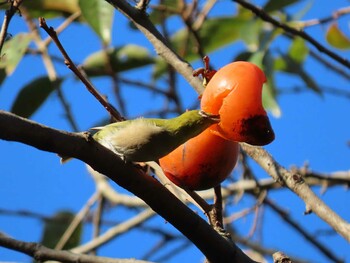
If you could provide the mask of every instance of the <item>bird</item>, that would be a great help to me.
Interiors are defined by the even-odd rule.
[[[190,110],[174,118],[169,119],[151,118],[140,118],[113,123],[106,126],[91,128],[98,131],[91,137],[96,141],[114,152],[125,162],[141,162],[156,161],[166,155],[191,138],[196,136],[212,125],[218,123],[220,119],[219,115],[215,115],[199,110]],[[64,163],[70,159],[70,157],[61,156],[61,163]]]

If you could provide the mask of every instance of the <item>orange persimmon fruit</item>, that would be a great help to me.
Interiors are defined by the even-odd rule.
[[[202,95],[201,104],[201,108],[206,112],[213,114],[219,114],[221,121],[217,124],[210,127],[213,133],[226,139],[238,142],[244,142],[254,145],[264,145],[268,144],[274,140],[275,136],[268,117],[262,105],[262,87],[266,80],[265,73],[257,66],[249,62],[238,61],[229,64],[218,70],[215,75],[211,78]]]
[[[166,176],[175,184],[180,187],[191,190],[205,190],[219,185],[231,172],[236,164],[239,151],[239,145],[235,142],[226,140],[212,133],[209,128],[197,136],[191,139],[164,157],[159,160],[161,166]]]

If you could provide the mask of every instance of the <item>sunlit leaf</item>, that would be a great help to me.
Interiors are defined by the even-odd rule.
[[[257,51],[250,57],[249,61],[255,64],[261,68],[264,72],[266,76],[267,80],[263,87],[262,99],[264,108],[271,112],[275,117],[281,117],[281,111],[276,99],[276,91],[274,77],[273,63],[273,59],[269,52],[265,53],[264,51]]]
[[[114,13],[114,7],[105,1],[97,0],[79,0],[79,5],[81,9],[83,15],[85,19],[91,27],[93,29],[107,46],[111,41],[111,37],[112,25]]]
[[[295,38],[290,47],[288,53],[289,51],[289,54],[290,58],[299,63],[303,63],[306,58],[309,52],[309,50],[306,44],[304,39],[300,38]]]
[[[80,11],[79,5],[78,4],[78,0],[32,0],[30,1],[23,1],[23,6],[27,8],[30,13],[31,17],[41,17],[50,18],[60,16],[68,16],[79,11]]]
[[[30,34],[20,33],[9,40],[5,42],[2,53],[0,59],[0,68],[4,68],[6,72],[7,75],[9,75],[13,73],[13,72],[24,55],[30,42],[32,38]]]
[[[330,25],[326,33],[326,39],[330,45],[331,45],[336,48],[341,49],[350,49],[350,40],[339,28],[337,23],[334,23]]]
[[[270,12],[283,9],[285,7],[293,4],[299,2],[299,0],[269,0],[265,5],[263,8],[265,12]]]
[[[98,76],[109,75],[111,70],[115,73],[129,70],[145,66],[154,63],[154,58],[150,54],[144,47],[132,44],[130,44],[125,46],[112,48],[107,50],[107,54],[105,51],[99,51],[90,55],[83,63],[83,67],[87,74],[91,76]]]
[[[54,90],[60,85],[62,81],[61,79],[53,82],[49,80],[50,79],[46,76],[40,77],[36,79],[24,86],[18,94],[12,107],[11,111],[16,114],[26,118],[28,118],[38,110],[52,92]]]

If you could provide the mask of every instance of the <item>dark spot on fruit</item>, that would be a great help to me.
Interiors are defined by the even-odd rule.
[[[247,143],[253,145],[261,146],[266,145],[270,143],[275,139],[275,135],[268,118],[266,115],[258,115],[245,119],[241,120],[240,123],[241,122],[238,127],[241,127],[240,134],[243,137],[248,138],[244,141]]]

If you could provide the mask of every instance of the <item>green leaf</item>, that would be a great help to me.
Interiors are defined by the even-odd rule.
[[[42,236],[41,243],[45,246],[50,248],[54,248],[57,244],[64,233],[76,215],[68,211],[61,211],[56,213],[53,217],[46,221],[44,229]],[[80,223],[66,244],[62,249],[67,250],[79,245],[80,243],[82,231],[82,224]]]
[[[288,53],[290,58],[297,62],[298,63],[303,63],[305,60],[309,52],[309,50],[304,39],[298,37],[296,38],[295,38],[290,47]]]
[[[105,1],[97,0],[79,0],[79,5],[81,9],[83,15],[85,19],[91,27],[97,34],[101,39],[105,45],[109,45],[111,41],[111,37],[112,25],[114,13],[114,7]]]
[[[199,31],[200,40],[206,53],[208,53],[231,43],[234,41],[242,39],[242,38],[246,40],[248,44],[257,43],[258,41],[258,28],[253,26],[257,24],[253,22],[248,22],[252,19],[247,20],[246,18],[236,17],[220,17],[206,20]],[[185,46],[186,40],[188,36],[188,32],[187,28],[179,31],[171,38],[171,41],[176,50],[181,54],[181,50]],[[197,58],[196,42],[193,37],[190,37],[189,42],[187,46],[192,48],[188,49],[185,55],[186,59]]]
[[[306,86],[310,89],[314,91],[319,94],[322,94],[322,91],[312,77],[304,70],[303,65],[291,58],[287,55],[281,55],[281,57],[280,57],[275,60],[275,65],[274,63],[275,70],[278,70],[293,74],[299,77],[304,81]]]
[[[50,18],[60,16],[64,16],[66,17],[70,15],[79,11],[80,11],[79,5],[78,4],[78,0],[36,0],[34,1],[23,1],[23,2],[22,6],[26,7],[32,17],[41,17]]]
[[[287,6],[288,6],[297,2],[299,2],[299,0],[271,0],[267,2],[263,8],[264,11],[266,12],[270,12],[280,10]]]
[[[11,110],[14,113],[23,117],[28,118],[42,105],[51,93],[54,90],[62,83],[62,79],[53,82],[49,80],[50,79],[46,76],[42,77],[39,77],[23,87],[17,96]]]
[[[274,78],[273,59],[269,52],[259,51],[253,54],[250,58],[249,61],[255,64],[261,68],[264,72],[266,76],[267,80],[263,87],[262,98],[264,108],[271,112],[275,117],[281,117],[281,111],[276,99],[276,90]]]
[[[9,75],[13,73],[13,72],[24,55],[30,42],[32,38],[33,37],[29,34],[21,33],[11,39],[5,42],[3,48],[3,54],[1,55],[0,64],[0,68],[4,68],[6,72],[7,75]]]
[[[339,28],[337,23],[332,23],[334,24],[331,24],[326,33],[326,39],[330,45],[331,45],[336,48],[341,49],[350,49],[350,40]]]
[[[129,70],[145,66],[154,63],[154,59],[144,47],[132,44],[131,44],[120,47],[111,48],[106,51],[99,51],[90,55],[83,63],[83,67],[86,72],[89,76],[101,76],[110,74],[110,68],[115,73]]]

